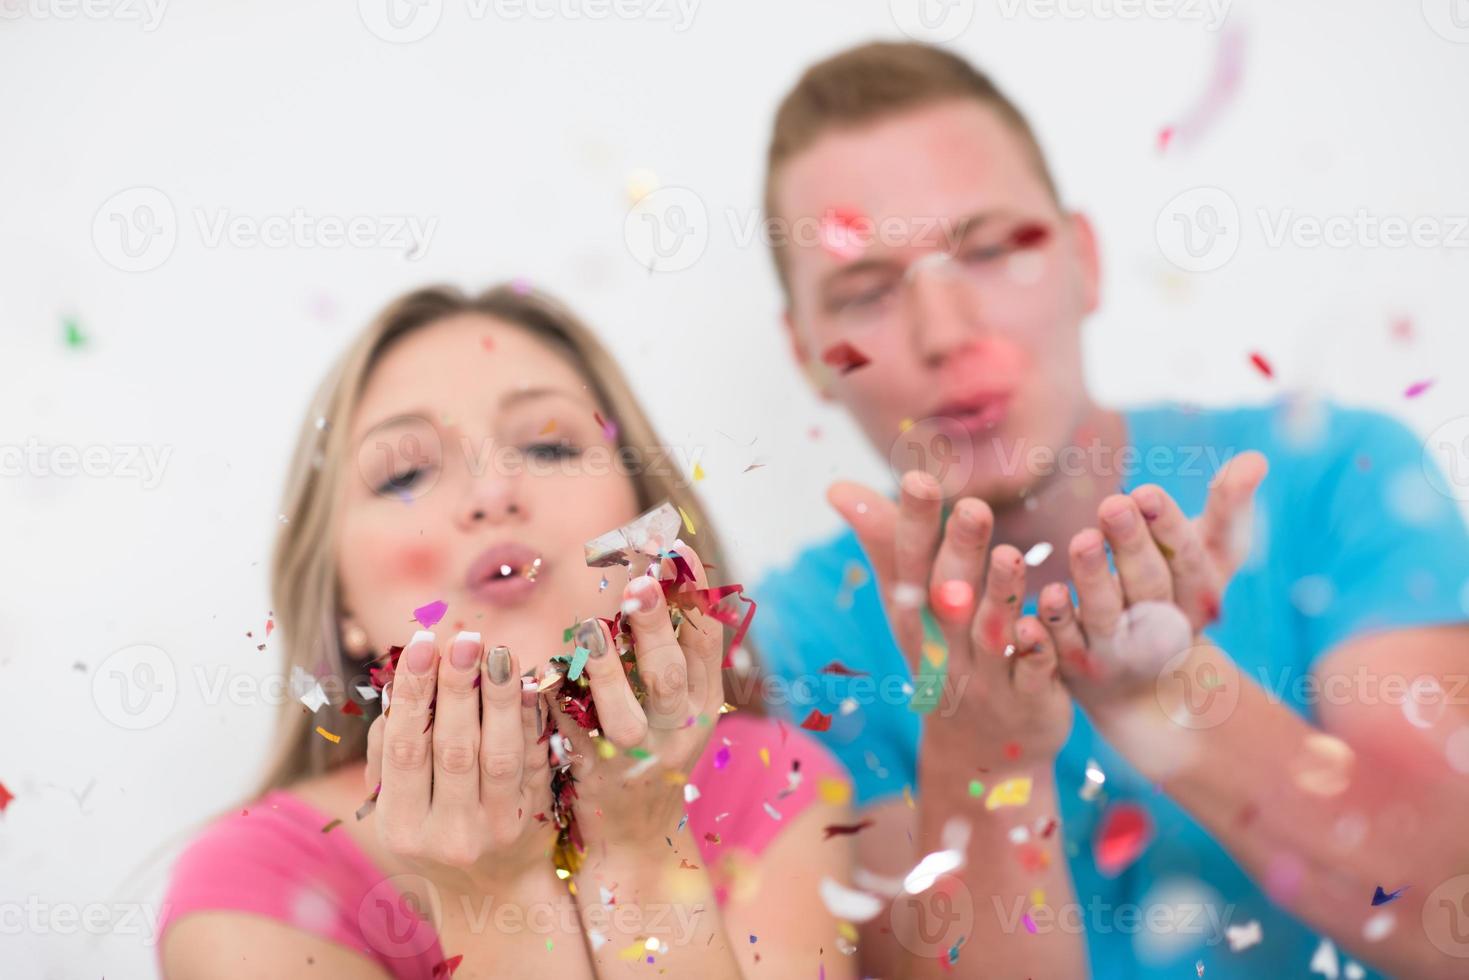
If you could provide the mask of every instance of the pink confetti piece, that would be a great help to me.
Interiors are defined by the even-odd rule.
[[[1022,920],[1028,932],[1032,934],[1037,934],[1037,926],[1033,918],[1029,912],[1026,912],[1023,917]]]
[[[1136,860],[1151,843],[1153,831],[1152,821],[1146,810],[1133,803],[1116,803],[1104,814],[1094,842],[1094,858],[1098,870],[1107,877],[1114,877]]]
[[[1250,361],[1259,372],[1267,378],[1273,379],[1275,375],[1272,366],[1264,356],[1258,352],[1252,352],[1249,356]]]
[[[721,770],[725,768],[728,764],[731,756],[729,746],[725,745],[720,747],[716,754],[714,762],[715,768]]]
[[[414,617],[424,629],[430,629],[442,619],[447,609],[447,603],[442,600],[436,600],[414,610]]]
[[[841,261],[850,261],[861,255],[862,247],[854,231],[866,220],[859,212],[849,208],[834,208],[823,217],[819,230],[819,240],[822,248],[829,254]]]
[[[1180,123],[1165,128],[1166,140],[1160,133],[1160,152],[1172,145],[1188,146],[1200,141],[1234,99],[1242,76],[1247,34],[1240,28],[1226,28],[1219,40],[1213,72],[1202,96]]]
[[[594,416],[606,439],[610,442],[616,442],[619,430],[615,422],[604,419],[599,412],[594,412]]]
[[[1428,390],[1434,383],[1434,379],[1429,379],[1414,383],[1407,388],[1404,393],[1404,397],[1410,399],[1418,397]]]

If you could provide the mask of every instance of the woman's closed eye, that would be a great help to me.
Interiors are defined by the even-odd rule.
[[[528,444],[521,447],[521,453],[535,458],[548,460],[574,458],[581,455],[583,450],[573,443],[561,439],[561,441],[541,441]]]
[[[416,466],[394,474],[390,475],[374,488],[374,492],[383,496],[396,496],[412,489],[426,474],[430,467],[426,466]]]

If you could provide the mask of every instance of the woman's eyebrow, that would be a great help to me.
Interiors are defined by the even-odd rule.
[[[563,397],[575,401],[593,404],[583,393],[571,391],[567,389],[549,386],[537,386],[517,389],[502,396],[499,403],[499,410],[504,411],[528,401],[549,397]]]
[[[429,413],[425,410],[420,409],[395,415],[375,423],[363,431],[356,441],[360,442],[377,430],[405,424],[422,423],[432,425]]]

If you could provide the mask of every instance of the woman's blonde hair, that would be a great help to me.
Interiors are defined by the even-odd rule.
[[[272,606],[285,654],[284,671],[289,675],[298,667],[317,678],[333,677],[336,689],[347,693],[368,682],[367,663],[348,654],[342,644],[334,527],[342,480],[352,471],[354,447],[348,444],[351,417],[373,368],[395,342],[411,332],[452,316],[478,313],[520,326],[567,357],[583,376],[617,428],[616,450],[639,460],[649,460],[662,444],[617,363],[579,318],[548,295],[514,285],[499,285],[473,297],[449,286],[418,289],[391,303],[344,353],[320,385],[296,444],[281,510],[285,520],[276,536],[271,565]],[[381,702],[369,701],[363,715],[334,713],[328,724],[341,741],[331,742],[315,732],[326,710],[309,715],[294,698],[282,702],[271,758],[251,798],[365,756],[368,730]],[[724,557],[716,532],[688,483],[665,468],[640,465],[630,471],[640,511],[667,500],[686,511],[696,530],[696,547],[702,559],[723,573]],[[747,678],[728,678],[735,693],[753,691]],[[732,697],[738,706],[759,712],[758,698]]]

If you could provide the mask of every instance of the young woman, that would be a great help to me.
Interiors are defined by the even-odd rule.
[[[852,976],[855,970],[820,894],[822,879],[848,880],[847,835],[824,840],[823,827],[847,821],[845,776],[831,757],[800,730],[765,720],[756,707],[720,714],[736,693],[724,680],[724,628],[708,608],[671,609],[658,580],[679,571],[680,589],[704,588],[724,566],[715,534],[680,474],[659,467],[658,440],[622,375],[585,327],[550,299],[527,290],[501,286],[473,299],[447,289],[423,289],[394,302],[354,344],[325,381],[297,445],[272,572],[274,608],[293,677],[311,676],[329,700],[318,707],[311,695],[284,705],[274,760],[252,802],[211,823],[175,863],[160,927],[160,963],[170,980],[318,975],[332,978],[542,976],[577,979],[652,967],[669,976]],[[653,568],[588,566],[585,544],[667,499],[684,512],[683,537]],[[603,738],[596,739],[558,706],[556,676],[585,672]],[[569,801],[580,846],[559,863],[551,773],[568,762],[575,780]],[[367,679],[398,645],[385,716]],[[632,639],[640,699],[617,649]],[[432,632],[417,625],[436,601],[446,603]],[[579,648],[580,671],[550,660]]]

